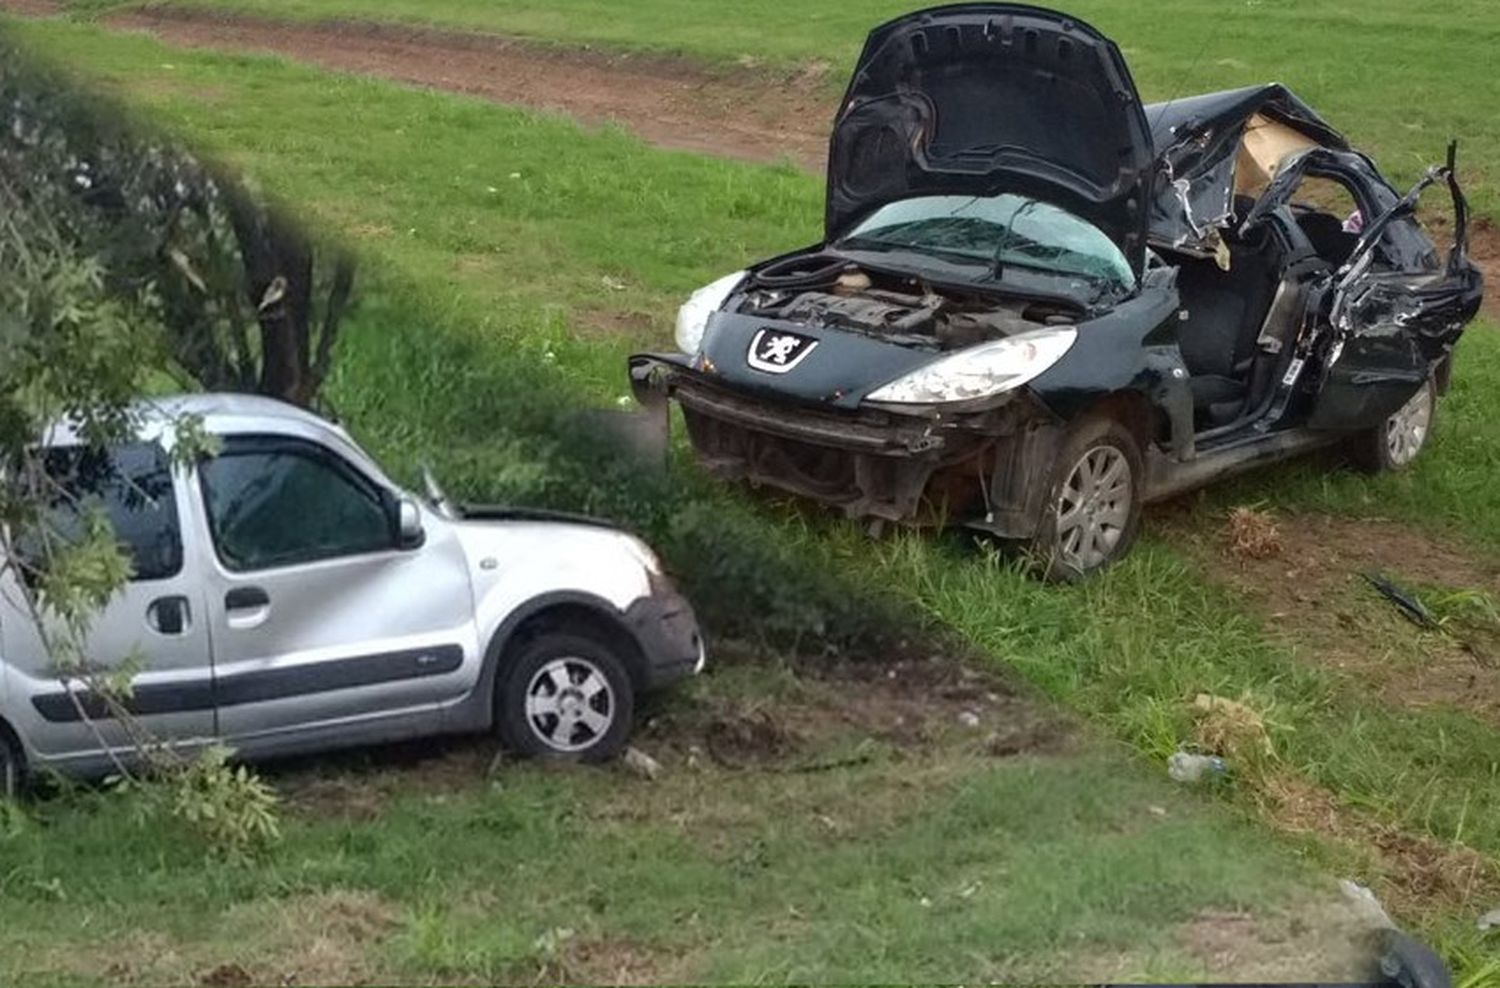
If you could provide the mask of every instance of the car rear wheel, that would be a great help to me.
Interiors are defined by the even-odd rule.
[[[1133,434],[1120,423],[1109,418],[1091,418],[1079,423],[1069,435],[1056,458],[1041,525],[1028,550],[1046,580],[1073,581],[1104,568],[1125,555],[1133,543],[1139,530],[1144,473],[1141,453]]]
[[[498,683],[497,720],[501,740],[511,749],[528,756],[573,761],[604,761],[620,753],[628,739],[633,715],[634,698],[631,680],[622,661],[605,645],[591,637],[558,631],[545,631],[527,640]]]
[[[1408,402],[1395,412],[1380,426],[1370,429],[1356,437],[1352,444],[1351,455],[1358,466],[1371,473],[1398,471],[1407,468],[1416,458],[1425,446],[1430,434],[1435,415],[1436,393],[1433,383],[1430,379]]]

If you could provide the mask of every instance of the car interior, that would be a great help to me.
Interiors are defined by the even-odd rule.
[[[1309,284],[1316,273],[1336,268],[1347,260],[1359,238],[1345,227],[1354,200],[1347,190],[1327,179],[1308,179],[1299,187],[1297,201],[1272,213],[1273,219],[1244,232],[1239,228],[1256,198],[1242,193],[1234,197],[1235,215],[1222,234],[1226,251],[1219,259],[1177,254],[1171,260],[1179,267],[1178,286],[1184,312],[1177,337],[1190,377],[1196,429],[1202,439],[1225,434],[1264,415],[1295,341]],[[1227,270],[1219,265],[1227,257]]]

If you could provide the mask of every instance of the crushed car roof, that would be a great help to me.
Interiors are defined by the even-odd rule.
[[[1351,149],[1346,139],[1307,104],[1281,84],[1273,83],[1179,98],[1144,106],[1157,158],[1158,175],[1150,209],[1149,236],[1153,243],[1195,253],[1212,254],[1218,245],[1219,230],[1233,221],[1236,194],[1252,195],[1266,185],[1284,158],[1316,146],[1344,152]]]

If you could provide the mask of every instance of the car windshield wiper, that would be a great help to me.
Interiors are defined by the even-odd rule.
[[[912,249],[912,245],[900,242],[883,240],[878,238],[856,237],[849,237],[838,242],[837,246],[842,249],[850,249],[880,252],[886,252],[904,249]]]

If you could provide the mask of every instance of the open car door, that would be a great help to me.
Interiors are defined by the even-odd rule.
[[[1437,363],[1446,359],[1482,300],[1482,277],[1467,255],[1468,206],[1455,175],[1456,146],[1450,145],[1446,165],[1434,167],[1404,196],[1398,197],[1361,154],[1316,148],[1288,160],[1244,221],[1247,229],[1287,202],[1306,176],[1336,177],[1348,185],[1360,201],[1360,213],[1351,219],[1364,224],[1358,240],[1333,278],[1325,338],[1318,347],[1321,376],[1308,425],[1316,429],[1355,430],[1377,426],[1408,401],[1433,374]],[[1445,183],[1453,200],[1453,242],[1444,262],[1414,217],[1417,200],[1429,186]]]

